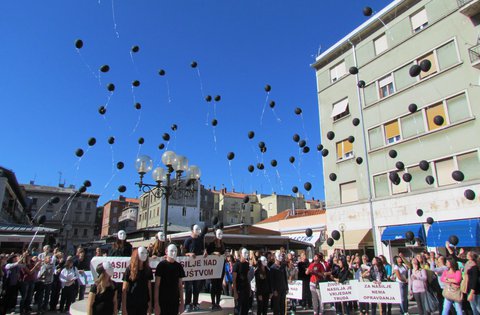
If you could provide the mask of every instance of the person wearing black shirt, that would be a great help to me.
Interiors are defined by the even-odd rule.
[[[196,224],[191,227],[191,236],[186,239],[184,243],[184,249],[185,255],[190,257],[194,259],[199,255],[207,255],[205,248],[204,239],[204,235],[201,235],[201,228]],[[198,301],[200,290],[201,280],[195,280],[191,281],[185,281],[185,296],[186,312],[197,311],[199,310],[199,306]],[[193,296],[193,303],[192,300],[192,294]]]
[[[270,296],[271,291],[270,287],[269,274],[269,269],[267,266],[267,260],[265,256],[261,256],[257,262],[257,266],[255,270],[255,284],[256,288],[257,310],[257,315],[267,315]]]
[[[224,276],[225,272],[225,268],[223,266],[222,270],[222,274],[220,278],[216,279],[211,279],[211,288],[210,292],[211,296],[212,310],[220,310],[221,308],[219,304],[222,291],[222,280]],[[223,232],[220,228],[215,231],[215,238],[207,247],[207,253],[210,255],[214,255],[221,256],[225,254],[225,245],[222,240],[223,236]]]
[[[103,262],[97,266],[96,271],[98,275],[98,278],[90,288],[90,292],[88,298],[87,311],[87,315],[117,315],[117,300],[115,287],[111,277],[113,274],[114,269],[110,262]]]
[[[151,306],[152,297],[151,282],[153,279],[153,274],[149,265],[148,258],[148,253],[147,249],[143,247],[139,247],[133,251],[129,267],[126,269],[123,280],[122,295],[122,315],[145,315],[151,312]]]
[[[275,254],[275,263],[271,266],[270,271],[270,285],[273,295],[272,294],[273,315],[285,315],[285,307],[286,295],[288,291],[288,283],[287,274],[284,262],[284,255],[278,249]]]
[[[90,269],[89,262],[86,258],[85,255],[85,251],[83,248],[79,247],[77,250],[77,254],[74,258],[74,265],[78,270],[80,276],[84,277],[85,275],[85,271],[89,271]],[[79,300],[83,300],[85,295],[86,285],[87,284],[82,284],[78,279],[77,281],[78,299]]]
[[[249,301],[251,290],[250,282],[248,279],[248,275],[250,267],[247,259],[249,254],[247,249],[244,248],[240,251],[241,255],[240,259],[235,264],[233,268],[233,288],[235,303],[235,314],[240,315],[247,315],[249,311]]]
[[[170,244],[167,249],[167,258],[159,263],[156,268],[155,277],[155,315],[176,315],[183,312],[184,306],[182,278],[186,277],[182,265],[175,260],[177,256],[177,249],[174,244]]]
[[[150,254],[151,257],[161,257],[165,256],[167,246],[168,246],[167,242],[166,242],[164,233],[161,231],[157,233],[154,245],[153,246],[152,252]]]
[[[302,281],[302,296],[301,305],[302,305],[304,309],[310,308],[311,310],[312,306],[312,300],[310,288],[310,276],[306,274],[306,270],[307,270],[310,263],[305,253],[306,252],[302,252],[300,256],[300,259],[297,265],[298,271],[298,279]]]
[[[113,245],[109,252],[108,256],[115,257],[131,257],[132,253],[132,246],[126,239],[127,236],[125,230],[120,230],[117,234],[117,241]],[[118,301],[117,301],[119,309],[121,309],[122,295],[122,283],[115,282],[115,286],[117,290],[117,295]]]
[[[338,259],[337,264],[338,268],[332,268],[332,275],[331,275],[333,279],[336,283],[345,284],[346,284],[349,278],[350,274],[347,261],[346,260],[345,256],[343,256]],[[336,302],[335,304],[336,314],[342,314],[344,313],[348,315],[350,314],[350,310],[349,303],[347,302]]]

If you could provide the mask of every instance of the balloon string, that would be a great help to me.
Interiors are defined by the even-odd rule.
[[[213,131],[214,147],[215,153],[217,153],[217,144],[216,131],[215,129],[217,128],[213,127]]]
[[[276,113],[274,108],[272,108],[272,111],[278,123],[281,123],[281,120]]]
[[[112,129],[110,125],[105,116],[106,115],[102,115],[103,118],[106,124],[108,129],[111,130],[112,130]]]
[[[114,161],[114,152],[113,145],[110,145],[111,153],[112,169],[112,174],[115,170]]]
[[[214,101],[213,109],[214,111],[214,118],[216,119],[217,118],[216,111],[216,102]]]
[[[140,143],[138,149],[136,157],[137,159],[138,157],[139,156],[142,145]]]
[[[115,33],[117,38],[119,38],[119,32],[117,30],[117,25],[115,15],[115,9],[114,0],[111,1],[112,11],[113,27]]]
[[[168,146],[169,148],[170,141],[167,141],[165,148],[165,151],[168,151]]]
[[[303,113],[300,114],[301,118],[303,131],[305,136],[305,140],[308,141],[308,136],[306,131],[305,126],[303,115]]]
[[[74,197],[75,192],[74,192],[70,194],[62,205],[60,206],[52,217],[53,218],[57,216],[60,212],[62,208],[70,199],[70,197],[71,199],[73,195]]]
[[[170,92],[170,87],[168,79],[166,79],[166,86],[168,99],[168,103],[171,103],[172,101],[171,95]]]
[[[103,189],[100,195],[103,195],[106,189],[108,188],[112,181],[115,177],[118,172],[118,169],[117,172],[113,173],[113,174],[107,183],[105,184]]]
[[[99,87],[100,86],[102,85],[101,80],[101,72],[102,71],[98,70],[98,75],[97,75],[99,83]]]
[[[232,186],[232,188],[233,190],[235,186],[234,185],[233,175],[232,173],[231,160],[228,160],[229,168],[230,177]]]
[[[283,192],[284,190],[283,186],[283,182],[282,180],[279,172],[277,168],[276,171],[277,178],[280,184],[281,191]]]
[[[201,76],[199,67],[197,65],[197,73],[199,78],[200,88],[203,100],[205,98],[203,86],[203,82]]]
[[[107,101],[105,107],[105,109],[107,109],[110,101],[113,95],[113,91],[111,91],[108,96]]]
[[[265,169],[263,170],[264,176],[267,180],[268,182],[271,187],[272,191],[272,193],[274,192],[274,188],[269,176],[267,170]]]
[[[303,181],[301,179],[300,173],[293,163],[291,164],[297,174],[299,182]]]
[[[141,110],[139,110],[139,114],[137,120],[137,121],[130,135],[133,135],[136,131],[140,123],[141,119]]]
[[[71,206],[75,198],[74,196],[73,199],[72,197],[68,205],[64,215],[62,218],[61,223],[63,225],[65,218],[68,213]]]
[[[266,98],[264,104],[261,115],[260,120],[260,124],[262,127],[263,123],[263,118],[266,107],[268,100],[269,96],[269,92],[267,92]]]
[[[205,125],[208,126],[209,126],[209,112],[207,107],[206,118],[206,120]]]
[[[88,63],[87,63],[83,57],[83,56],[80,51],[81,50],[77,48],[76,50],[81,60],[88,70],[94,77],[95,79],[99,79]]]
[[[177,137],[176,131],[174,131],[174,135],[173,146],[174,147],[173,150],[176,151],[176,147]]]
[[[131,87],[131,90],[133,102],[134,106],[136,103],[136,99],[133,84]]]

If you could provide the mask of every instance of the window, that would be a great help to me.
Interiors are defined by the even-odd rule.
[[[409,71],[410,67],[414,64],[412,63],[408,63],[408,64],[397,70],[395,70],[393,74],[395,83],[395,87],[397,91],[401,90],[417,82],[417,78],[415,77],[410,76]]]
[[[374,41],[375,54],[378,55],[387,50],[388,48],[387,39],[386,34],[384,34],[382,35],[376,39]]]
[[[450,123],[455,123],[471,117],[470,112],[468,105],[466,94],[462,94],[451,98],[446,101],[447,105],[447,109]]]
[[[274,204],[270,203],[268,205],[268,210],[272,210],[273,209],[273,205]]]
[[[84,218],[85,216],[85,220],[83,221],[86,221],[88,223],[90,220],[90,215],[89,214],[85,214]]]
[[[386,124],[385,125],[384,127],[385,131],[386,144],[391,144],[396,142],[400,140],[400,131],[399,127],[398,120],[396,120]]]
[[[403,117],[400,119],[402,134],[403,138],[405,139],[425,133],[425,129],[422,110],[414,113],[407,116]]]
[[[112,210],[113,214],[116,214],[118,210],[118,209],[116,206],[112,208],[114,209]]]
[[[389,190],[388,183],[389,179],[387,174],[381,174],[383,175],[378,175],[373,177],[374,181],[374,185],[375,197],[379,198],[380,197],[384,197],[389,195]]]
[[[443,186],[453,184],[457,182],[452,178],[451,174],[455,169],[456,171],[455,163],[453,158],[449,158],[440,161],[436,161],[435,163],[435,167],[438,186]]]
[[[358,196],[356,182],[354,181],[352,182],[340,184],[340,192],[341,204],[346,203],[353,202],[358,200]]]
[[[348,102],[348,98],[346,98],[334,104],[333,105],[333,109],[331,114],[331,118],[335,121],[341,118],[349,115],[349,109]]]
[[[378,99],[378,95],[376,82],[373,82],[365,87],[364,90],[364,94],[365,104],[368,105],[373,103],[377,101]]]
[[[455,42],[453,40],[441,47],[436,50],[437,54],[438,64],[440,70],[442,71],[447,68],[456,64],[459,62],[459,59]]]
[[[383,138],[382,133],[381,126],[374,128],[369,130],[368,132],[369,136],[369,141],[371,151],[372,150],[380,147],[383,146]]]
[[[480,161],[479,156],[477,151],[472,152],[464,154],[458,156],[457,159],[458,169],[463,172],[465,177],[464,181],[474,180],[476,179],[480,179]]]
[[[412,29],[414,33],[418,32],[422,30],[428,25],[428,21],[427,14],[425,8],[423,8],[423,9],[410,17],[412,26]]]
[[[86,205],[86,210],[91,210],[91,202],[87,202]]]
[[[78,230],[76,227],[74,230],[74,236],[77,236],[78,234]]]
[[[332,83],[337,81],[340,78],[346,74],[346,69],[345,62],[343,61],[330,69],[330,73],[331,81]]]
[[[428,188],[431,186],[426,183],[425,177],[429,175],[432,175],[431,170],[431,166],[427,171],[423,171],[419,166],[414,166],[416,167],[410,167],[408,168],[408,172],[412,175],[412,179],[410,182],[410,187],[411,191],[416,191]]]
[[[393,81],[393,77],[390,73],[389,75],[379,80],[379,90],[380,98],[383,98],[392,94],[395,92],[394,87]]]
[[[397,185],[394,184],[390,181],[392,188],[392,194],[396,194],[407,193],[408,191],[408,183],[402,180],[402,177],[405,172],[406,171],[401,171],[397,172],[400,178],[401,179],[399,184]]]
[[[434,105],[426,109],[427,121],[428,130],[431,131],[442,127],[446,125],[447,125],[447,123],[443,103],[439,103],[439,104]],[[441,116],[443,119],[443,123],[440,125],[435,124],[434,119],[437,116]]]
[[[430,61],[431,65],[431,67],[428,72],[421,71],[419,77],[420,75],[420,79],[426,78],[427,77],[435,73],[437,73],[437,64],[434,53],[432,52],[422,57],[417,60],[417,64],[420,65],[422,61],[426,60]]]
[[[84,229],[83,231],[83,235],[85,238],[88,234],[88,229]]]
[[[182,216],[186,216],[186,207],[182,207]]]
[[[37,205],[37,201],[38,199],[37,198],[33,198],[32,201],[32,205]]]
[[[76,208],[77,210],[81,210],[82,208],[82,202],[81,201],[77,201]]]
[[[337,160],[341,160],[351,158],[349,157],[353,157],[353,144],[351,143],[346,139],[342,141],[337,143]]]

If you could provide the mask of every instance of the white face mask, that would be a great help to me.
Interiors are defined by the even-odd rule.
[[[177,255],[177,247],[173,244],[172,244],[167,247],[167,257],[174,259],[176,259]]]
[[[276,251],[275,254],[276,261],[277,260],[281,262],[284,260],[284,255],[279,251]]]
[[[199,225],[194,225],[193,229],[193,233],[195,236],[199,236],[201,233],[201,229]]]
[[[242,258],[247,259],[248,259],[248,255],[249,253],[247,249],[245,247],[243,250],[242,248],[241,254]]]
[[[165,236],[163,232],[158,232],[157,234],[157,238],[161,241],[165,241]]]
[[[147,249],[143,247],[139,247],[138,250],[138,256],[140,261],[144,262],[146,261],[148,257],[148,253]]]
[[[262,256],[258,259],[261,261],[261,262],[263,266],[267,266],[268,262],[266,257]]]
[[[124,230],[120,230],[119,232],[118,230],[117,237],[118,239],[124,241],[122,240],[126,240],[126,232]]]
[[[221,240],[223,237],[223,231],[219,229],[216,231],[216,235],[217,239]]]
[[[102,263],[102,265],[107,275],[109,275],[111,278],[114,274],[114,269],[111,263],[107,261],[106,261]]]

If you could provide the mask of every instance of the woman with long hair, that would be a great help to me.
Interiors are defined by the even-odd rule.
[[[61,297],[60,302],[60,312],[69,312],[70,306],[75,300],[74,291],[76,282],[79,277],[78,270],[73,264],[73,256],[68,256],[66,260],[65,265],[60,274],[60,281],[62,285]]]
[[[478,262],[478,254],[470,250],[467,254],[467,262],[465,266],[464,273],[464,277],[465,285],[462,281],[462,286],[466,286],[464,290],[461,291],[465,293],[467,300],[471,305],[473,315],[480,315],[480,283],[479,279],[480,273]]]
[[[373,282],[377,282],[377,283],[386,281],[387,280],[385,268],[384,267],[382,261],[379,257],[373,257],[369,273],[369,280]],[[372,303],[371,306],[372,306],[371,313],[373,315],[375,315],[377,310],[377,303]],[[385,314],[386,312],[386,305],[385,303],[381,303],[381,314]]]
[[[388,281],[395,281],[393,280],[392,279],[392,267],[388,262],[385,256],[383,255],[379,255],[379,259],[380,258],[385,269],[387,280]],[[386,314],[389,315],[391,315],[392,303],[387,303],[387,310]]]
[[[255,270],[255,281],[257,305],[257,315],[266,315],[268,311],[269,298],[271,291],[269,279],[269,269],[267,266],[268,261],[265,256],[261,256],[257,262],[257,266]]]
[[[233,291],[232,287],[233,281],[233,266],[235,262],[232,255],[228,254],[229,255],[226,255],[225,269],[224,273],[225,275],[223,279],[223,285],[224,295],[231,296],[233,296]]]
[[[346,256],[342,256],[338,259],[337,260],[337,264],[338,268],[336,270],[334,274],[332,270],[332,276],[333,280],[337,283],[344,284],[346,284],[350,277],[350,274],[347,261],[345,257]],[[336,314],[344,314],[349,315],[350,313],[350,307],[348,302],[336,302],[335,304]]]
[[[411,293],[412,293],[417,305],[419,315],[430,314],[426,310],[426,305],[427,275],[426,270],[422,268],[422,264],[417,258],[413,258],[411,262],[412,266],[411,273],[409,279],[409,288]]]
[[[166,249],[168,245],[166,242],[164,233],[160,230],[155,237],[155,242],[154,242],[152,251],[150,256],[154,257],[161,257],[165,256],[166,250]]]
[[[404,314],[408,313],[408,268],[403,261],[402,257],[398,256],[394,256],[393,261],[394,264],[392,277],[394,277],[396,282],[399,283],[401,295],[400,314]]]
[[[129,267],[126,269],[123,280],[122,295],[122,315],[146,315],[147,313],[151,314],[152,300],[151,282],[153,279],[153,274],[149,265],[147,248],[141,247],[134,250],[132,254]]]
[[[224,276],[225,272],[225,268],[223,268],[222,274],[220,278],[215,279],[211,279],[211,286],[210,293],[211,297],[212,311],[219,310],[221,309],[220,305],[220,299],[222,291],[222,280]],[[223,241],[223,232],[220,228],[215,231],[215,238],[207,247],[207,253],[210,255],[223,256],[225,253],[225,245]]]
[[[90,292],[88,296],[87,309],[87,315],[117,315],[117,292],[111,277],[113,274],[113,266],[107,261],[100,264],[96,268],[96,270],[98,277],[94,284],[90,287]]]
[[[452,258],[448,258],[446,264],[449,270],[444,271],[441,277],[441,281],[445,284],[446,288],[443,290],[449,290],[449,286],[453,289],[460,290],[460,284],[462,279],[462,275],[460,270],[458,270],[458,265],[456,261]],[[444,295],[444,303],[442,313],[442,315],[448,315],[450,310],[451,305],[453,304],[457,314],[462,314],[462,306],[461,302],[452,300],[448,298],[448,297]]]

